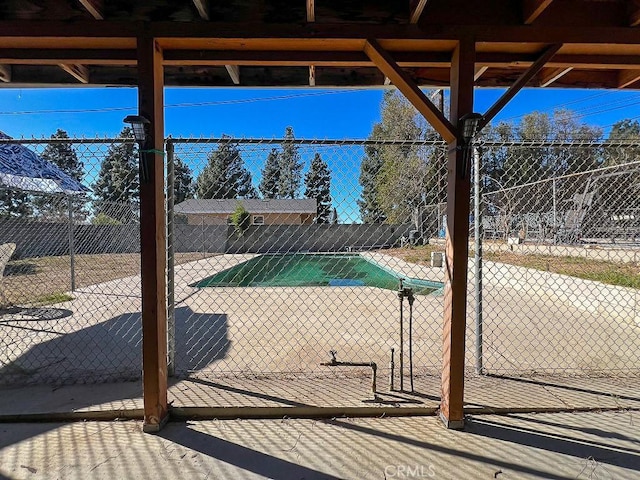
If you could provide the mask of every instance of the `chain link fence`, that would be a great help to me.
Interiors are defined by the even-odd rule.
[[[481,266],[473,271],[482,277],[481,297],[475,299],[481,313],[474,324],[482,328],[481,355],[476,351],[477,370],[496,374],[611,375],[637,375],[640,370],[640,243],[640,159],[637,145],[631,143],[569,144],[539,142],[526,144],[477,144],[477,153],[481,165],[475,186],[479,203],[479,236],[470,248],[482,251]]]
[[[368,378],[375,362],[380,388],[392,378],[395,387],[427,389],[441,373],[443,257],[446,216],[446,146],[436,142],[226,139],[168,139],[167,146],[169,372],[179,378],[274,379],[286,395],[289,378]],[[471,215],[467,344],[467,372],[507,375],[637,375],[639,370],[640,204],[637,146],[622,144],[516,144],[476,143],[477,163],[475,189],[478,210]],[[116,381],[140,378],[141,362],[139,224],[136,147],[131,139],[4,141],[0,144],[25,147],[54,162],[52,145],[67,145],[81,166],[78,180],[88,188],[82,195],[21,190],[4,186],[0,192],[0,244],[17,244],[2,281],[0,384],[7,385]]]

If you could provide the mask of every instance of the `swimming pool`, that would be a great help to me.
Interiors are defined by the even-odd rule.
[[[199,281],[194,286],[199,288],[206,287],[275,287],[320,286],[353,287],[366,286],[397,290],[401,276],[390,272],[356,254],[266,254],[254,258]],[[419,279],[403,278],[404,286],[414,288],[414,293],[424,295],[441,288],[442,284]]]

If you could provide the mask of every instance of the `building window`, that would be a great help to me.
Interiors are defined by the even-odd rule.
[[[254,215],[252,218],[252,224],[255,225],[264,225],[264,216],[262,215]]]

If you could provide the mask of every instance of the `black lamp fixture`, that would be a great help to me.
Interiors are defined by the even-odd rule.
[[[139,171],[141,183],[148,183],[150,177],[149,172],[149,168],[147,158],[144,154],[146,151],[144,149],[147,138],[147,129],[151,122],[145,117],[138,115],[129,115],[123,119],[123,122],[131,125],[136,142],[139,144],[139,158],[140,166]]]
[[[136,142],[142,146],[146,142],[147,130],[147,126],[151,123],[148,119],[143,116],[137,115],[129,115],[124,118],[123,122],[131,125]]]
[[[462,146],[463,152],[459,175],[461,178],[465,178],[467,174],[469,164],[469,160],[472,153],[472,145],[473,139],[477,133],[478,127],[480,122],[483,117],[481,113],[469,113],[462,116],[459,121],[462,126],[462,138],[463,144]]]

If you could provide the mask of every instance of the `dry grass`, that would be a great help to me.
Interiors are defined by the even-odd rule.
[[[640,289],[640,263],[620,263],[590,259],[582,257],[559,256],[532,254],[521,254],[510,252],[485,252],[484,258],[491,261],[518,266],[591,280],[613,285]],[[384,253],[400,258],[408,262],[423,265],[429,265],[431,252],[444,252],[444,245],[425,245],[414,247],[385,250]]]
[[[29,258],[9,262],[5,270],[5,276],[2,286],[4,292],[11,304],[39,304],[44,302],[51,303],[58,299],[69,300],[63,294],[70,291],[70,260],[68,256]],[[98,254],[96,255],[77,255],[75,263],[76,281],[76,287],[80,288],[95,284],[139,274],[140,270],[140,254]],[[204,258],[212,254],[192,253],[177,253],[176,258],[176,265]]]

